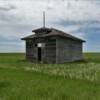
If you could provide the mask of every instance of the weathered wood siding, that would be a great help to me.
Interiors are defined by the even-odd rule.
[[[67,39],[59,37],[53,37],[51,38],[44,39],[28,40],[26,42],[26,59],[33,62],[38,63],[38,47],[36,47],[36,44],[42,42],[40,43],[45,43],[45,47],[42,47],[41,51],[42,53],[41,52],[42,61],[40,62],[45,63],[63,63],[70,62],[78,60],[81,60],[83,58],[82,55],[82,42],[76,41],[70,40],[72,39]]]
[[[61,37],[57,38],[56,45],[56,49],[57,47],[56,52],[56,63],[62,63],[76,61],[77,60],[81,60],[82,58],[82,42],[73,41],[73,40],[61,38],[59,38]]]
[[[31,41],[29,40],[27,40],[26,43],[26,59],[33,62],[37,62],[37,47],[36,49],[35,45],[34,41],[29,42]]]
[[[52,40],[50,40],[45,43],[45,58],[44,62],[51,63],[56,63],[56,40],[54,39]]]
[[[37,40],[39,39],[30,42],[30,40],[27,40],[26,43],[26,58],[29,62],[30,61],[38,63],[38,47],[34,46],[38,43],[45,43],[45,47],[42,47],[41,50],[41,58],[42,58],[41,62],[44,63],[56,63],[56,39],[52,38],[48,38],[48,39],[45,40],[45,39],[40,40],[42,39]]]

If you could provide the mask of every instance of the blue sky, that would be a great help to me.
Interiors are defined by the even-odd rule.
[[[46,13],[46,26],[48,27],[52,27],[65,31],[65,32],[86,40],[86,43],[84,43],[84,52],[99,52],[100,50],[100,1],[98,0],[0,0],[0,52],[25,52],[25,45],[24,41],[21,41],[20,38],[28,35],[33,34],[32,31],[32,29],[38,28],[43,26],[42,23],[42,14],[44,10]]]

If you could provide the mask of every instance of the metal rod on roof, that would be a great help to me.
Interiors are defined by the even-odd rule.
[[[43,11],[43,26],[45,29],[45,11]]]

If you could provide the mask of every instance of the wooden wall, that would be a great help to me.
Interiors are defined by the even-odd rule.
[[[26,59],[30,61],[38,63],[38,47],[34,45],[36,45],[38,43],[45,43],[45,47],[43,47],[41,48],[42,52],[41,50],[42,54],[41,52],[42,61],[40,62],[45,63],[56,63],[56,39],[52,38],[47,38],[49,39],[44,40],[46,39],[42,40],[44,39],[40,40],[42,39],[37,40],[39,39],[35,40],[31,40],[33,41],[27,40],[26,43]]]
[[[53,37],[51,38],[44,39],[40,40],[42,39],[32,40],[27,40],[26,43],[26,59],[33,62],[38,63],[38,47],[37,49],[36,44],[40,42],[43,43],[41,42],[45,43],[45,47],[42,48],[42,61],[40,62],[45,63],[63,63],[70,62],[78,60],[81,60],[83,58],[82,55],[82,42],[70,40],[71,39],[67,39],[59,37]]]
[[[48,41],[47,41],[45,45],[45,61],[48,63],[56,63],[56,39],[52,39]]]
[[[32,41],[28,40],[26,42],[26,58],[28,61],[37,62],[37,47],[35,45],[34,41],[30,40]]]
[[[56,63],[62,63],[76,61],[77,60],[81,60],[82,58],[82,42],[73,41],[73,40],[61,38],[59,38],[61,37],[57,38],[56,45],[56,49],[57,47],[56,52]]]

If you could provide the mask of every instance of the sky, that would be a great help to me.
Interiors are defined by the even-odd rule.
[[[0,52],[25,52],[25,42],[21,40],[21,38],[34,33],[32,33],[32,30],[43,26],[43,11],[45,11],[46,15],[46,27],[52,28],[50,27],[56,28],[70,34],[80,38],[86,40],[86,43],[84,43],[83,50],[85,52],[99,52],[100,50],[100,0],[0,0]]]

